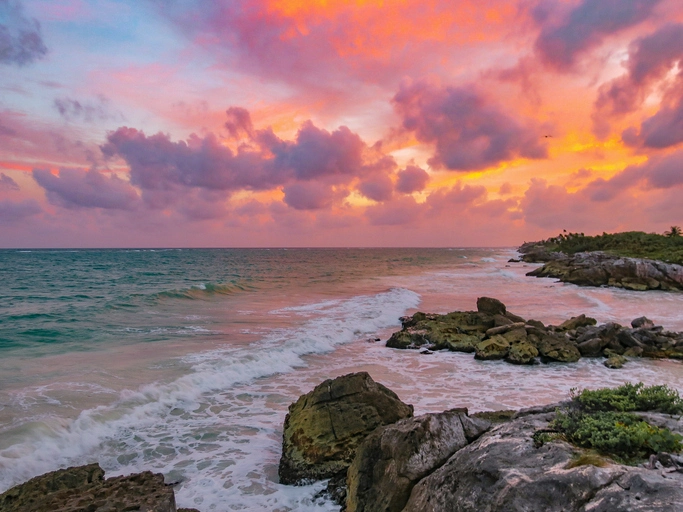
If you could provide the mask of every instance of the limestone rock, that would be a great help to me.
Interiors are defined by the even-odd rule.
[[[475,439],[490,427],[489,422],[468,417],[465,409],[454,409],[443,413],[426,415],[402,420],[394,424],[379,428],[367,437],[358,449],[357,454],[347,473],[348,488],[346,506],[348,512],[401,512],[415,483],[440,466],[454,453]]]
[[[163,475],[147,471],[137,474],[104,479],[104,472],[97,463],[86,466],[74,467],[56,471],[39,476],[11,489],[0,495],[0,510],[7,512],[121,512],[136,510],[150,512],[176,512],[175,498],[173,488],[165,485]]]
[[[357,447],[375,428],[412,416],[413,408],[401,401],[395,393],[375,381],[365,372],[347,375],[323,382],[312,391],[302,396],[290,407],[284,423],[282,455],[279,466],[280,482],[287,484],[298,484],[306,481],[324,479],[346,470],[353,458]]]
[[[597,322],[595,318],[588,317],[584,314],[572,318],[565,321],[558,326],[558,330],[570,330],[585,326],[596,325]]]
[[[498,426],[455,453],[446,463],[415,485],[403,512],[572,512],[643,511],[664,512],[683,509],[683,474],[674,472],[667,474],[664,479],[660,472],[621,465],[603,458],[599,467],[586,462],[576,464],[583,451],[559,439],[554,440],[537,447],[532,438],[533,432],[546,429],[554,416],[553,412],[538,412],[524,415]]]
[[[564,337],[547,335],[541,339],[538,348],[540,354],[544,362],[556,361],[563,362],[575,362],[579,360],[581,355],[577,347],[569,342]]]
[[[608,368],[613,369],[618,369],[622,368],[627,361],[627,359],[621,355],[617,354],[612,354],[605,360],[603,364]]]
[[[493,315],[506,315],[506,308],[504,304],[500,301],[498,299],[486,297],[481,297],[477,299],[477,308],[478,312]]]
[[[523,342],[512,344],[507,355],[506,360],[507,361],[514,364],[534,364],[539,353],[536,347],[531,343],[527,341]]]
[[[482,341],[476,345],[475,359],[484,360],[496,360],[505,358],[508,354],[510,347],[510,343],[502,335],[496,335],[488,339]]]

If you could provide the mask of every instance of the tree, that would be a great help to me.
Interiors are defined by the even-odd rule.
[[[681,227],[677,226],[671,226],[670,230],[665,232],[664,235],[668,237],[677,237],[681,236],[682,232]]]

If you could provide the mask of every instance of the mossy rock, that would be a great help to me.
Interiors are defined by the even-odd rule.
[[[426,337],[425,338],[426,331],[414,331],[410,329],[394,332],[387,342],[386,346],[390,348],[407,349],[417,348],[429,343]]]
[[[617,354],[613,354],[606,359],[603,364],[608,368],[613,369],[618,369],[622,368],[627,361],[625,357]]]
[[[559,362],[576,362],[582,357],[577,347],[562,337],[556,336],[545,336],[540,341],[537,347],[543,361],[548,362],[556,361]]]
[[[280,483],[296,484],[329,478],[347,469],[360,443],[376,428],[413,415],[413,407],[402,402],[395,393],[375,381],[364,371],[325,381],[290,405],[283,429],[283,446],[279,469]]]
[[[446,348],[452,351],[459,352],[472,353],[476,351],[476,346],[481,340],[480,336],[467,334],[457,334],[446,342]]]
[[[502,335],[497,335],[480,342],[476,345],[475,359],[482,360],[496,360],[505,358],[507,356],[510,349],[510,344]]]
[[[524,364],[534,364],[539,353],[536,347],[531,343],[527,341],[512,344],[505,360],[511,363],[523,365]]]

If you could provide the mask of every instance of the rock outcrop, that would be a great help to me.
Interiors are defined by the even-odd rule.
[[[556,278],[561,281],[583,286],[612,286],[639,291],[654,290],[683,291],[683,266],[654,260],[635,258],[621,257],[598,251],[579,253],[568,255],[558,252],[552,253],[541,247],[535,246],[522,246],[519,250],[524,253],[522,259],[527,262],[543,262],[544,265],[528,273],[527,276]]]
[[[404,507],[415,484],[444,463],[454,453],[476,439],[491,426],[489,422],[468,417],[466,409],[455,409],[436,414],[430,414],[402,420],[394,424],[379,428],[366,438],[359,448],[347,474],[347,490],[346,508],[348,512],[400,512]]]
[[[308,394],[302,396],[290,407],[284,423],[283,440],[283,451],[279,466],[280,482],[288,484],[296,484],[333,477],[346,470],[355,456],[356,450],[365,437],[379,427],[413,416],[413,408],[401,401],[395,393],[375,381],[365,372],[348,375],[325,381]]]
[[[604,458],[587,458],[585,452],[557,438],[538,447],[533,438],[534,432],[547,430],[555,414],[552,405],[534,413],[518,413],[516,418],[493,429],[457,452],[442,466],[415,485],[403,512],[441,512],[453,510],[464,512],[521,512],[533,511],[554,512],[663,511],[683,510],[683,473],[674,470],[667,472],[623,465]]]
[[[642,357],[683,359],[683,333],[666,331],[645,317],[635,319],[630,329],[613,322],[598,325],[595,319],[582,314],[568,319],[557,326],[545,325],[537,320],[526,320],[509,312],[503,303],[495,299],[483,297],[477,300],[478,311],[457,311],[442,315],[418,312],[411,316],[401,318],[403,329],[392,334],[386,347],[404,349],[426,348],[431,351],[444,350],[474,353],[477,360],[497,360],[502,359],[514,364],[534,364],[538,362],[576,362],[582,357],[599,357],[612,358],[605,364],[611,368],[620,368],[631,357]]]
[[[97,463],[85,466],[73,467],[52,472],[34,478],[3,493],[0,497],[0,511],[7,512],[119,512],[136,510],[150,512],[180,512],[185,509],[177,511],[173,488],[164,484],[163,475],[147,471],[137,474],[104,479],[104,472]]]

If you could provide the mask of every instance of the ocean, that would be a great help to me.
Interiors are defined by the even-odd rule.
[[[386,338],[400,327],[399,317],[416,311],[441,312],[476,309],[477,296],[500,298],[512,313],[554,324],[584,312],[601,322],[614,321],[624,324],[643,314],[669,330],[683,331],[683,294],[582,287],[524,276],[536,265],[507,262],[517,254],[512,249],[194,249],[160,250],[0,250],[0,492],[32,477],[59,468],[97,462],[112,476],[147,470],[164,473],[167,482],[175,482],[177,506],[199,508],[202,512],[242,510],[299,511],[335,511],[339,507],[316,496],[325,483],[291,488],[277,483],[283,421],[289,404],[327,378],[364,370],[414,406],[416,414],[467,406],[471,412],[525,407],[567,399],[571,388],[593,388],[631,382],[664,383],[683,392],[683,365],[680,361],[632,360],[622,370],[608,370],[599,359],[583,359],[575,364],[555,364],[520,367],[500,361],[475,361],[471,354],[440,352],[429,355],[385,348]]]

